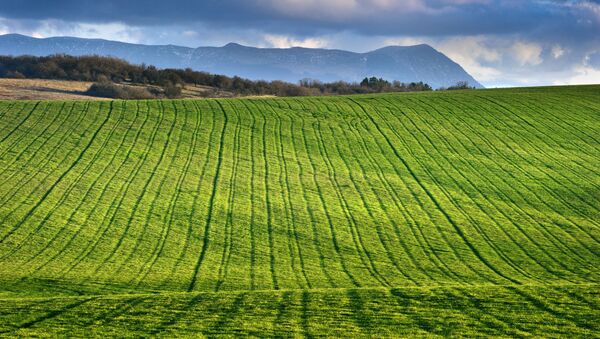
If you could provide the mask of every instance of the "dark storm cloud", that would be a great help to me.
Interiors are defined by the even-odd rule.
[[[37,0],[3,0],[0,9],[0,15],[14,19],[34,19],[38,20],[53,19],[68,21],[101,22],[112,22],[117,21],[129,23],[135,25],[159,25],[204,20],[217,21],[222,20],[237,21],[250,19],[256,14],[249,2],[229,0],[213,1],[214,0],[202,1],[176,0],[165,1],[147,0],[133,0],[121,1],[109,0],[105,1],[91,0],[59,0],[55,1]]]
[[[540,27],[556,25],[576,29],[579,24],[572,9],[563,6],[579,2],[544,1],[452,0],[413,0],[403,1],[381,0],[335,0],[331,1],[269,0],[215,0],[201,1],[179,0],[119,0],[60,0],[56,1],[38,0],[1,0],[0,17],[15,19],[44,20],[51,19],[75,22],[122,22],[128,25],[143,26],[180,25],[203,23],[218,27],[254,29],[285,34],[309,35],[321,32],[345,30],[368,35],[420,35],[437,36],[441,35],[504,34],[536,29]]]

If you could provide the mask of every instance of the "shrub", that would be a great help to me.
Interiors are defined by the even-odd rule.
[[[459,81],[454,85],[447,88],[445,89],[448,90],[460,90],[471,89],[475,89],[475,87],[470,86],[468,82],[466,81]]]
[[[19,79],[23,79],[27,78],[20,72],[18,71],[10,71],[6,72],[6,78]]]
[[[182,90],[180,86],[174,85],[173,83],[169,82],[164,87],[164,93],[167,98],[177,98],[181,96],[181,94]]]
[[[138,87],[123,86],[119,85],[109,82],[98,82],[91,85],[89,89],[85,93],[88,95],[99,97],[111,98],[116,99],[152,99],[156,96],[149,92],[146,88]]]

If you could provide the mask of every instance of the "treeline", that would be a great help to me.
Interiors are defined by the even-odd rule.
[[[296,84],[279,81],[248,80],[237,76],[232,77],[185,69],[159,69],[153,66],[135,65],[118,58],[99,56],[85,56],[54,55],[45,57],[23,56],[0,56],[0,78],[21,78],[52,79],[94,82],[98,83],[90,94],[99,93],[104,96],[119,93],[128,98],[127,93],[123,94],[124,88],[108,83],[125,84],[134,84],[158,86],[163,90],[152,89],[143,92],[143,95],[177,97],[181,94],[181,90],[185,85],[206,86],[211,88],[206,91],[207,96],[217,95],[219,91],[232,93],[237,96],[261,95],[292,96],[350,94],[386,92],[431,91],[432,87],[423,83],[404,83],[397,81],[390,82],[380,78],[366,78],[360,83],[352,83],[341,81],[326,83],[309,79],[303,80]]]
[[[370,93],[393,92],[431,91],[433,89],[428,84],[421,82],[404,83],[399,81],[390,82],[381,78],[372,77],[370,78],[365,78],[359,83],[351,83],[340,81],[328,83],[324,83],[320,81],[311,79],[304,79],[299,82],[300,87],[312,91],[311,95],[349,94],[363,94]]]

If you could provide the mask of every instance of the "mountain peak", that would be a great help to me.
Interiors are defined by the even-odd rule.
[[[369,52],[370,53],[382,51],[392,52],[397,51],[415,50],[428,51],[435,50],[433,47],[427,44],[418,44],[416,45],[411,45],[407,46],[395,45],[386,46]]]
[[[34,39],[34,37],[32,37],[16,33],[8,33],[6,34],[0,35],[0,38],[12,38],[29,39]]]
[[[304,78],[311,78],[326,82],[339,81],[358,82],[364,78],[373,76],[405,82],[424,82],[435,88],[451,86],[462,80],[473,86],[482,87],[462,67],[428,45],[424,44],[412,46],[390,46],[366,53],[327,49],[297,48],[254,48],[231,42],[222,47],[206,47],[192,48],[169,45],[158,46],[127,43],[105,40],[61,37],[57,38],[37,39],[15,34],[0,36],[0,55],[26,55],[43,56],[55,54],[84,55],[100,55],[118,57],[135,64],[147,64],[162,68],[190,68],[200,71],[259,80],[282,80],[295,83]]]
[[[247,47],[240,44],[234,42],[230,42],[223,46],[223,48],[234,48]]]

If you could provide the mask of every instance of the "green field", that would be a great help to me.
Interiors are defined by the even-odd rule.
[[[333,97],[257,99],[87,102],[83,101],[0,101],[0,336],[196,335],[313,336],[426,336],[439,335],[600,337],[600,86],[581,86]]]

